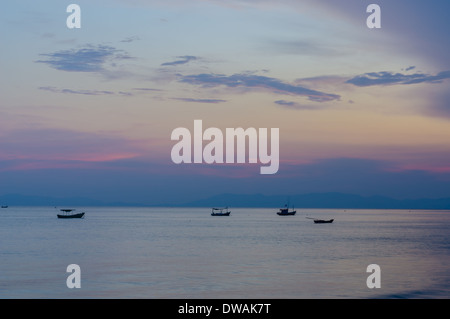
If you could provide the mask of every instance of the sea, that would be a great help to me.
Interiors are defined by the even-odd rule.
[[[57,219],[60,207],[11,207],[0,209],[0,299],[262,299],[446,299],[450,297],[450,211],[426,210],[381,210],[297,209],[296,216],[278,216],[275,208],[231,208],[231,217],[210,216],[210,208],[104,207],[69,207],[85,213],[84,219]],[[75,272],[67,266],[78,265],[77,279],[80,287],[70,288],[68,281]],[[315,224],[312,218],[335,219],[332,224]],[[370,265],[378,265],[379,271],[367,270]],[[379,282],[379,287],[370,286],[369,282]]]

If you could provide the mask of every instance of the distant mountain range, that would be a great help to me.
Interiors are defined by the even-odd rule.
[[[17,206],[143,206],[142,204],[138,204],[115,202],[109,203],[93,199],[80,197],[62,198],[39,196],[32,196],[16,194],[9,194],[0,196],[0,205]]]
[[[228,194],[223,194],[185,204],[184,206],[193,207],[191,206],[206,207],[218,206],[241,207],[281,207],[289,201],[291,206],[294,205],[299,208],[331,208],[354,209],[450,209],[450,198],[430,199],[425,198],[421,199],[408,199],[402,200],[379,196],[364,197],[359,195],[338,193],[312,193],[306,194],[287,196],[268,196],[261,194],[246,195]]]
[[[183,207],[215,207],[219,206],[238,207],[259,207],[278,208],[283,206],[289,201],[290,205],[299,208],[329,208],[352,209],[443,209],[450,210],[450,198],[428,199],[430,198],[414,199],[403,199],[403,200],[380,196],[374,196],[366,197],[352,194],[334,193],[311,193],[287,196],[279,195],[247,194],[243,195],[235,194],[222,194],[203,199],[185,203],[140,203],[118,202],[105,202],[93,199],[76,197],[72,198],[59,198],[11,194],[0,196],[0,205],[19,206],[135,206],[133,207],[146,206]]]

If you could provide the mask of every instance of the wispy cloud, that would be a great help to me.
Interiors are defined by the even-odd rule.
[[[324,87],[336,87],[340,86],[348,80],[348,75],[347,77],[340,75],[322,75],[324,76],[319,76],[304,78],[300,78],[295,80],[294,83],[297,85],[305,86]]]
[[[83,90],[63,89],[47,86],[45,87],[39,87],[40,90],[48,91],[54,93],[70,94],[91,95],[114,95],[115,93],[111,91],[91,90]]]
[[[334,57],[343,55],[348,53],[348,49],[344,48],[337,48],[336,46],[324,45],[319,42],[310,40],[290,40],[270,39],[265,45],[264,49],[269,50],[275,52],[280,52],[286,54],[320,57]]]
[[[111,161],[126,158],[132,158],[140,155],[140,149],[134,141],[119,137],[109,136],[105,134],[80,132],[67,130],[55,129],[29,129],[27,130],[15,131],[9,132],[4,140],[0,141],[0,146],[4,151],[0,157],[0,160],[20,160],[43,161],[77,161],[94,162]]]
[[[186,55],[187,56],[179,56],[176,58],[180,59],[175,61],[170,62],[166,62],[161,64],[161,66],[170,66],[186,64],[190,62],[198,59],[198,58],[199,57]]]
[[[450,78],[450,71],[445,71],[441,72],[436,75],[432,75],[420,73],[408,74],[397,73],[382,71],[384,72],[374,72],[356,76],[345,82],[356,86],[363,87],[378,85],[393,85],[398,84],[405,85],[423,83],[440,83],[444,80]]]
[[[36,63],[43,63],[58,70],[73,72],[100,72],[104,70],[105,63],[109,61],[129,59],[132,59],[125,51],[117,49],[113,47],[104,45],[91,45],[89,44],[84,47],[77,49],[63,50],[50,53],[44,53],[39,55],[48,59],[44,60],[37,60]]]
[[[303,104],[296,102],[292,101],[280,100],[276,100],[278,101],[274,101],[274,103],[285,108],[295,110],[312,110],[323,109],[321,106],[324,104],[318,105],[311,105]]]
[[[147,88],[133,88],[133,90],[145,92],[158,92],[162,91],[161,89]]]
[[[171,98],[174,100],[178,100],[186,102],[201,103],[206,103],[215,104],[227,102],[226,100],[216,99],[203,99],[185,98]]]
[[[218,74],[198,74],[183,76],[180,80],[181,82],[196,85],[201,85],[202,87],[209,88],[216,87],[221,85],[233,88],[241,87],[252,90],[267,90],[273,93],[300,96],[306,96],[310,101],[319,102],[326,102],[340,99],[340,95],[326,93],[287,83],[275,78],[268,77],[250,74],[236,74],[229,76]]]
[[[146,94],[152,92],[160,92],[164,91],[160,89],[146,88],[132,88],[127,91],[119,91],[99,90],[83,89],[79,89],[59,88],[51,86],[43,86],[37,88],[40,90],[45,91],[53,93],[64,94],[72,94],[92,96],[112,95],[127,96],[133,96],[142,94]],[[217,102],[221,102],[223,100],[216,100]],[[210,100],[212,104],[214,100]],[[204,99],[205,103],[209,100],[205,100]],[[197,101],[201,102],[201,99]],[[189,99],[185,99],[186,101]]]
[[[141,39],[137,36],[130,36],[132,37],[127,37],[121,40],[120,42],[125,43],[129,43],[140,40]]]

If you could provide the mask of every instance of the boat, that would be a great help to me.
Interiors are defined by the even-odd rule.
[[[230,216],[231,212],[227,209],[229,208],[227,207],[223,208],[212,208],[212,211],[211,216]]]
[[[8,208],[10,206],[6,205],[2,205],[1,208]]]
[[[314,218],[314,223],[319,224],[327,223],[331,223],[335,220],[333,219],[327,220],[315,219]]]
[[[61,212],[63,212],[63,214],[57,214],[57,217],[60,218],[66,219],[73,218],[83,218],[85,214],[84,212],[80,213],[76,213],[72,214],[71,213],[76,210],[74,209],[60,209]]]
[[[285,207],[280,209],[277,213],[277,215],[282,216],[291,216],[296,214],[296,211],[292,209],[293,210],[289,211],[288,205],[285,205]]]

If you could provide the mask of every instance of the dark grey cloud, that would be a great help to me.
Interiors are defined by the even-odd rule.
[[[249,74],[236,74],[229,76],[218,74],[199,74],[195,75],[182,76],[180,82],[196,85],[200,85],[203,87],[210,88],[222,85],[233,88],[241,87],[249,89],[262,89],[267,90],[273,93],[300,96],[306,96],[310,101],[319,102],[326,102],[340,99],[340,95],[326,93],[309,89],[307,88],[286,83],[278,79],[274,78]]]
[[[38,60],[34,62],[47,64],[49,66],[58,70],[74,72],[100,72],[104,70],[105,62],[118,60],[131,59],[131,58],[125,51],[119,50],[113,47],[104,45],[90,45],[90,44],[78,49],[63,50],[51,53],[40,54],[40,56],[47,58],[46,60]]]
[[[399,84],[406,85],[410,84],[427,83],[440,83],[444,80],[450,78],[450,71],[445,71],[441,72],[436,75],[432,75],[420,73],[408,74],[397,73],[382,71],[384,72],[374,72],[356,76],[345,82],[356,86],[363,87],[378,85],[392,85]]]
[[[199,58],[195,56],[191,56],[185,55],[187,56],[179,56],[176,58],[181,59],[175,61],[162,63],[161,66],[169,66],[180,65],[185,64],[198,59]]]
[[[178,100],[186,102],[202,103],[206,103],[215,104],[227,102],[226,100],[216,99],[203,99],[185,98],[173,98],[174,100]]]

